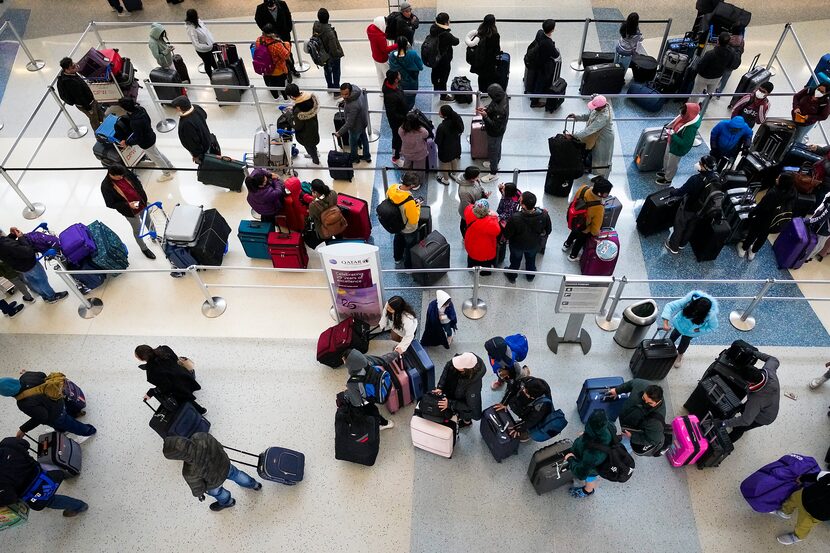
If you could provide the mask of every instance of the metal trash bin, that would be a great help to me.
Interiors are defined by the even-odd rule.
[[[658,304],[653,300],[649,299],[632,304],[625,308],[622,315],[619,326],[614,335],[614,341],[621,346],[628,349],[635,349],[645,337],[648,332],[649,328],[656,320],[658,316]]]

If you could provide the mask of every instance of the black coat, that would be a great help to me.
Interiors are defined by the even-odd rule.
[[[537,249],[540,247],[540,241],[543,234],[550,235],[552,228],[550,217],[547,211],[535,207],[534,210],[530,211],[522,209],[511,216],[508,220],[504,230],[504,235],[508,240],[511,247],[526,251]]]
[[[712,79],[722,77],[724,72],[734,67],[735,57],[735,53],[727,46],[722,46],[718,45],[704,55],[698,64],[697,69],[697,73],[703,78]]]
[[[101,186],[101,192],[107,207],[116,210],[122,215],[128,218],[134,217],[136,215],[125,199],[116,190],[108,174],[102,181]],[[130,170],[127,170],[125,176],[142,199],[145,204],[147,203],[147,195],[138,176]]]
[[[57,91],[61,99],[66,103],[72,105],[78,105],[86,108],[90,107],[94,100],[93,94],[90,88],[83,78],[79,74],[69,75],[62,72],[57,79]]]
[[[382,92],[383,92],[384,106],[390,126],[393,130],[397,129],[404,121],[409,110],[404,93],[400,86],[396,88],[391,87],[384,81]]]
[[[35,250],[24,237],[18,238],[11,235],[0,237],[0,261],[1,261],[16,271],[22,273],[30,271],[37,263]]]
[[[460,39],[454,36],[449,29],[444,29],[433,23],[430,28],[429,35],[438,37],[438,48],[441,58],[440,65],[449,65],[453,57],[453,47],[460,44]]]
[[[283,40],[291,41],[291,30],[293,26],[293,21],[291,13],[287,3],[282,0],[277,0],[278,9],[276,21],[264,2],[257,6],[255,14],[255,21],[259,28],[263,31],[266,24],[270,24],[274,26],[277,35]]]
[[[195,400],[194,392],[201,389],[192,372],[178,364],[178,357],[169,346],[159,346],[166,354],[140,366],[145,371],[148,383],[153,384],[154,388],[148,390],[147,395],[152,397],[158,394],[174,398],[177,402],[182,403]]]
[[[400,11],[390,13],[387,17],[388,22],[390,18],[395,24],[395,38],[391,39],[394,41],[400,36],[406,37],[410,45],[414,45],[414,36],[415,30],[419,27],[420,22],[416,15],[412,13],[409,19],[405,18]],[[392,23],[389,21],[388,25]]]
[[[319,105],[316,95],[312,94],[310,99],[296,104],[293,109],[293,122],[295,134],[298,142],[305,147],[316,147],[320,142],[318,117]]]
[[[30,417],[30,420],[20,426],[20,431],[29,432],[41,424],[52,426],[56,420],[64,411],[64,400],[53,400],[43,394],[38,394],[23,399],[16,402],[19,410]],[[46,378],[46,374],[42,372],[38,372],[26,371],[19,378],[21,386],[21,392],[33,387],[43,384]]]
[[[486,372],[484,362],[477,356],[478,360],[471,378],[455,378],[454,390],[444,389],[447,384],[450,371],[458,372],[453,366],[451,361],[447,362],[438,383],[438,387],[445,393],[449,401],[450,407],[462,420],[480,420],[482,413],[481,394],[482,380]]]
[[[211,147],[212,140],[210,130],[206,122],[207,116],[204,109],[197,105],[193,106],[194,111],[189,115],[179,117],[178,134],[181,144],[190,152],[191,156],[200,160],[208,153]]]
[[[529,69],[528,75],[533,81],[527,84],[528,89],[538,93],[543,93],[548,92],[553,82],[556,68],[556,59],[560,57],[560,53],[556,47],[555,42],[551,39],[540,28],[537,33],[535,40],[538,44],[538,48],[535,66]]]
[[[13,437],[8,437],[0,441],[0,506],[5,506],[16,502],[38,474],[39,464],[29,455],[28,442],[24,439]]]
[[[132,134],[126,139],[127,145],[137,145],[143,149],[147,149],[156,144],[156,135],[153,129],[151,120],[145,109],[137,105],[134,112],[128,114],[131,132]]]
[[[438,157],[441,162],[448,162],[461,157],[461,137],[464,131],[464,123],[460,116],[454,116],[456,117],[444,119],[438,126],[436,130],[435,141],[438,151]]]

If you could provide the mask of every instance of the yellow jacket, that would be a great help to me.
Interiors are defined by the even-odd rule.
[[[420,214],[421,209],[419,204],[415,201],[407,201],[403,203],[407,198],[413,195],[408,191],[401,190],[399,184],[392,184],[387,191],[387,198],[396,204],[399,204],[406,226],[402,232],[405,233],[411,233],[417,231]]]

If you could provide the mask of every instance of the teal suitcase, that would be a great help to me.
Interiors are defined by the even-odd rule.
[[[267,237],[270,232],[274,232],[275,228],[274,224],[253,220],[241,220],[238,229],[238,236],[240,241],[247,256],[251,258],[271,260],[267,242]]]

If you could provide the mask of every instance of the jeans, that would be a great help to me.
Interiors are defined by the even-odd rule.
[[[804,508],[802,495],[804,489],[799,489],[789,496],[789,497],[783,504],[781,510],[786,514],[791,515],[797,507],[798,511],[796,520],[796,524],[794,533],[797,538],[802,539],[806,538],[814,526],[822,522],[810,515]]]
[[[724,73],[717,88],[716,87],[716,92],[720,93],[725,89],[726,85],[730,78],[733,70],[726,69]],[[730,102],[732,99],[730,97]],[[736,98],[738,97],[733,97]]]
[[[48,508],[58,510],[79,511],[87,506],[86,502],[67,496],[55,494],[47,507]]]
[[[126,218],[131,226],[135,240],[139,247],[143,251],[148,251],[149,249],[141,237],[141,220],[138,214],[132,217]],[[148,231],[155,228],[149,217],[147,217]]]
[[[682,355],[688,348],[693,337],[683,335],[682,337],[680,333],[677,329],[673,329],[669,337],[672,342],[676,342],[679,336],[680,340],[679,345],[677,349],[678,353]]]
[[[418,234],[416,230],[412,232],[408,233],[401,232],[394,235],[393,244],[393,254],[395,262],[403,261],[405,268],[411,268],[411,258],[410,251],[412,247],[418,243]]]
[[[448,60],[441,60],[437,66],[432,68],[431,75],[431,80],[434,90],[439,91],[446,91],[449,76],[451,69],[451,60],[447,59]]]
[[[325,79],[327,84],[327,88],[332,89],[339,89],[340,85],[341,65],[341,58],[336,58],[332,57],[323,67]]]
[[[256,487],[257,481],[252,477],[243,471],[230,464],[227,480],[231,480],[242,487],[250,489]],[[221,486],[207,491],[206,494],[216,498],[218,503],[223,506],[227,506],[231,503],[232,499],[231,493]]]
[[[510,248],[510,260],[509,269],[517,270],[520,269],[522,258],[525,260],[525,271],[536,271],[536,256],[538,252],[538,249],[525,250],[516,248],[511,243]],[[512,282],[516,280],[517,276],[515,273],[505,273],[508,279]],[[526,275],[527,280],[532,281],[535,275]]]
[[[51,300],[55,298],[56,294],[50,285],[48,279],[46,272],[42,265],[37,261],[34,267],[25,273],[21,273],[22,278],[31,289],[45,300]]]
[[[633,56],[631,55],[626,55],[618,53],[615,53],[615,58],[614,63],[620,64],[624,69],[627,72],[632,60]]]
[[[362,129],[358,131],[349,130],[349,141],[351,150],[350,155],[350,160],[354,163],[361,159],[365,161],[371,161],[370,149],[369,145],[368,136],[365,129]],[[362,158],[358,154],[358,150],[359,146],[362,150]]]
[[[794,135],[795,137],[794,142],[796,144],[805,142],[808,134],[812,129],[816,125],[815,124],[801,125],[796,125],[796,129]]]
[[[69,415],[64,408],[64,410],[61,415],[51,425],[57,431],[69,432],[79,436],[89,436],[95,433],[96,429],[92,426],[78,421]]]
[[[675,175],[676,175],[681,157],[675,155],[670,153],[669,149],[667,148],[665,153],[663,167],[664,177],[666,181],[671,182]]]
[[[487,138],[488,156],[490,164],[490,174],[496,175],[498,169],[498,164],[501,158],[501,151],[503,136],[492,137],[488,135]]]
[[[579,230],[572,230],[564,243],[571,248],[570,257],[577,258],[580,254],[582,249],[587,242],[590,234]]]
[[[155,144],[154,145],[144,150],[148,158],[153,162],[155,166],[163,169],[163,174],[166,175],[172,174],[170,170],[173,166],[169,159],[161,152]]]
[[[196,51],[197,55],[202,59],[204,66],[205,71],[209,78],[212,76],[213,70],[217,68],[217,64],[211,51],[206,52],[202,52]]]

